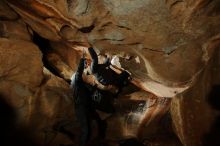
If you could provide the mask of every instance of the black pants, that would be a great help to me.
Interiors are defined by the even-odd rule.
[[[98,89],[96,89],[93,93],[92,97],[93,105],[95,108],[96,109],[97,109],[104,112],[109,113],[114,113],[115,111],[114,104],[113,106],[114,102],[114,98],[116,98],[116,95],[112,94],[111,92]]]
[[[96,111],[94,110],[96,109],[92,109],[85,106],[80,105],[76,105],[75,108],[75,112],[78,120],[80,124],[81,133],[80,142],[80,146],[85,146],[88,142],[90,138],[91,134],[91,123],[92,119],[95,119],[97,123],[98,127],[99,137],[104,138],[105,134],[105,131],[106,127]]]
[[[88,109],[86,109],[86,107],[78,105],[76,105],[75,110],[76,116],[78,121],[80,125],[81,132],[80,141],[80,146],[85,146],[89,140],[91,134],[90,119]]]

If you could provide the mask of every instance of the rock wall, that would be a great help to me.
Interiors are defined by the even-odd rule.
[[[162,1],[158,0],[154,1],[143,1],[139,0],[134,2],[129,0],[122,1],[86,1],[68,1],[64,2],[60,1],[43,1],[33,0],[26,2],[21,1],[7,0],[8,4],[14,9],[31,28],[42,36],[52,41],[64,41],[67,46],[74,48],[76,44],[86,44],[90,43],[102,53],[121,54],[121,57],[132,56],[131,60],[126,60],[122,66],[129,70],[142,86],[146,90],[150,91],[159,96],[164,97],[174,97],[177,93],[181,93],[191,85],[195,77],[201,70],[211,56],[210,54],[213,49],[207,47],[219,38],[218,21],[218,1],[209,1],[201,0],[197,2],[185,1],[174,1],[170,0]],[[141,68],[141,70],[137,70],[134,66]],[[161,91],[156,89],[161,87]]]
[[[52,139],[48,135],[54,134],[52,127],[58,122],[63,121],[69,121],[74,120],[73,106],[72,105],[69,86],[65,81],[45,71],[42,60],[43,55],[37,45],[33,43],[31,33],[28,27],[14,11],[7,6],[7,4],[2,1],[0,3],[0,71],[0,103],[1,115],[2,115],[0,124],[1,134],[1,145],[9,146],[10,145],[43,145]],[[55,138],[57,142],[63,141],[58,139],[59,135]],[[69,111],[67,115],[66,111]]]
[[[96,0],[91,1],[87,0],[69,0],[65,1],[61,0],[22,0],[18,1],[14,0],[5,0],[0,2],[0,65],[1,69],[0,74],[0,93],[16,110],[20,115],[20,121],[28,124],[35,125],[37,130],[47,127],[51,127],[45,131],[50,133],[48,137],[54,137],[53,133],[50,128],[59,121],[65,119],[69,119],[74,120],[72,110],[68,85],[63,79],[47,74],[43,68],[42,55],[48,60],[50,65],[58,71],[60,77],[69,80],[70,76],[75,69],[83,50],[84,46],[92,45],[99,54],[106,54],[110,56],[116,55],[119,59],[118,67],[128,70],[131,74],[133,79],[133,84],[146,91],[151,93],[160,98],[159,101],[166,97],[173,98],[171,104],[171,111],[172,119],[175,131],[183,145],[189,146],[202,145],[207,143],[214,142],[206,135],[212,135],[212,127],[215,123],[219,111],[213,109],[208,99],[209,95],[214,85],[219,85],[219,57],[220,31],[219,27],[220,9],[220,0],[186,0],[182,1],[176,0]],[[168,110],[169,105],[157,109],[161,112],[149,111],[141,113],[145,115],[139,123],[140,125],[134,129],[144,129],[144,125],[149,121],[147,118],[152,116],[154,112],[158,114]],[[40,50],[33,41],[33,38],[35,33],[46,39],[52,48],[45,48]],[[148,133],[147,130],[140,130],[139,134],[138,131],[132,131],[134,135],[142,135]],[[65,111],[71,111],[69,116],[61,113]],[[52,145],[56,142],[60,140],[62,136],[58,136]],[[47,54],[40,54],[46,50]],[[39,121],[30,121],[38,118]],[[39,127],[38,122],[43,124]],[[116,122],[120,118],[115,118]],[[48,122],[53,119],[53,123]],[[204,112],[201,116],[200,111]],[[41,120],[42,116],[46,119]],[[138,98],[139,94],[135,97]]]
[[[215,109],[215,105],[219,105],[219,95],[212,92],[220,92],[216,90],[216,84],[218,88],[219,82],[215,76],[215,72],[219,70],[215,63],[216,63],[216,59],[213,58],[210,62],[210,64],[206,66],[203,72],[199,75],[198,80],[194,84],[189,91],[183,94],[178,96],[172,100],[171,107],[171,113],[175,130],[181,141],[184,145],[188,146],[188,145],[192,146],[197,145],[219,145],[219,141],[218,138],[220,135],[211,129],[216,128],[217,121],[219,117],[219,108]],[[214,56],[218,57],[218,54]]]

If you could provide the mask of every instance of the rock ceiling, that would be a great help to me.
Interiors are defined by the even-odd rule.
[[[130,0],[36,0],[6,0],[0,2],[0,92],[12,106],[16,108],[23,122],[36,126],[35,129],[42,129],[46,124],[49,128],[52,124],[48,124],[48,119],[58,121],[64,118],[71,119],[71,113],[65,116],[61,113],[72,108],[71,102],[69,98],[69,89],[68,85],[64,80],[68,80],[75,69],[82,52],[83,46],[90,44],[101,54],[118,55],[120,62],[120,67],[127,70],[131,73],[133,80],[133,84],[144,91],[139,91],[133,93],[129,93],[129,99],[142,97],[143,92],[145,98],[140,100],[147,102],[148,107],[151,102],[164,103],[158,104],[150,113],[150,109],[142,113],[138,124],[132,123],[130,129],[135,129],[130,132],[128,126],[124,136],[120,131],[118,137],[124,137],[129,135],[135,135],[146,133],[147,129],[142,127],[154,116],[167,111],[171,101],[171,106],[170,111],[174,129],[182,144],[187,146],[202,145],[204,134],[209,133],[211,125],[216,118],[218,112],[211,107],[206,100],[213,85],[219,85],[219,57],[220,31],[219,27],[220,21],[220,0],[138,0],[134,1]],[[40,50],[33,42],[34,33],[47,40],[51,48],[47,47]],[[61,78],[56,77],[43,68],[42,55],[46,58],[50,65],[54,67]],[[124,119],[128,114],[123,114],[123,109],[120,116],[112,118],[109,123],[110,125],[124,116]],[[119,102],[120,107],[126,103],[122,98]],[[45,120],[39,121],[44,115],[48,116]],[[37,103],[41,103],[39,108],[36,110]],[[109,132],[109,138],[114,131],[114,130]],[[151,96],[155,98],[146,98]],[[40,122],[41,126],[36,123]],[[202,111],[203,115],[199,115]]]

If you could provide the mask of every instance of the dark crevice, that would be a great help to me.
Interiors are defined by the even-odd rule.
[[[117,44],[118,45],[126,45],[130,46],[139,45],[143,43],[135,42],[133,43],[129,43]]]
[[[211,105],[213,109],[220,111],[220,85],[214,85],[211,90],[208,96],[208,100],[207,98],[209,104]]]
[[[217,116],[214,121],[210,128],[210,131],[204,135],[203,140],[203,146],[219,146],[220,144],[219,138],[220,136],[220,116]],[[214,109],[219,112],[220,110],[220,85],[214,85],[211,90],[207,97],[207,100],[210,106]]]
[[[19,18],[10,19],[6,17],[2,16],[0,16],[0,20],[3,21],[15,21],[19,19]]]
[[[154,49],[148,48],[142,48],[144,49],[155,52],[164,53],[166,52]]]
[[[95,25],[93,24],[87,27],[83,27],[79,29],[80,32],[85,33],[89,33],[94,29]]]
[[[105,29],[105,27],[107,27],[113,24],[112,22],[108,22],[104,23],[103,25],[101,25],[99,30],[97,31],[104,31]]]
[[[207,7],[215,0],[204,0],[200,2],[199,7],[202,8]]]
[[[116,24],[117,27],[129,30],[131,30],[131,28],[125,26],[117,25]]]
[[[171,8],[181,2],[183,2],[183,0],[178,0],[174,2],[170,5],[170,9],[173,9]]]
[[[170,55],[176,51],[176,49],[168,49],[158,50],[150,48],[142,48],[153,52],[155,52],[162,53],[166,55]]]
[[[52,66],[50,64],[46,57],[48,53],[49,53],[53,50],[51,46],[50,45],[49,40],[46,39],[42,37],[38,34],[35,32],[33,33],[33,37],[32,39],[34,43],[38,46],[41,51],[43,55],[43,56],[42,60],[45,67],[52,73],[56,76],[60,77],[58,71]]]
[[[218,1],[208,0],[203,9],[204,12],[207,13],[208,16],[213,16],[211,17],[216,16],[220,15],[220,1]]]
[[[4,32],[6,32],[4,30],[4,26],[1,22],[0,25],[0,37],[5,37],[6,36]],[[0,18],[1,18],[1,17],[0,16]]]
[[[125,45],[138,45],[143,44],[139,42],[135,42],[133,43],[129,43]]]
[[[111,25],[112,23],[113,22],[108,22],[104,24],[100,27],[105,27]]]
[[[125,40],[123,39],[112,39],[108,38],[104,38],[102,39],[96,39],[93,41],[110,41],[121,42]],[[125,45],[123,44],[116,44],[119,45]]]
[[[168,51],[164,51],[165,54],[170,55],[175,52],[176,49]]]
[[[116,39],[104,38],[105,39],[101,39],[104,40],[117,41],[124,41],[124,39]]]

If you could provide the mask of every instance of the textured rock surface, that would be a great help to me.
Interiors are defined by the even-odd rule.
[[[219,104],[219,92],[219,88],[213,88],[217,85],[219,85],[219,79],[215,78],[215,74],[219,71],[219,63],[215,62],[220,60],[216,59],[219,58],[218,53],[214,56],[217,58],[211,60],[210,65],[206,66],[205,70],[201,74],[198,81],[194,83],[194,84],[191,90],[177,97],[172,100],[171,109],[171,114],[173,118],[174,125],[176,132],[180,138],[180,139],[184,145],[220,145],[218,138],[220,135],[217,131],[217,134],[213,129],[217,129],[217,124],[219,124],[218,118],[219,118]],[[218,63],[213,66],[213,62]]]
[[[50,145],[52,141],[59,143],[62,143],[64,139],[71,142],[72,141],[53,129],[54,125],[60,122],[74,121],[74,116],[69,86],[64,80],[56,77],[43,71],[43,66],[42,57],[43,55],[39,49],[31,40],[31,32],[23,21],[19,19],[17,14],[12,11],[6,4],[1,1],[0,10],[0,34],[0,100],[1,118],[0,122],[1,136],[1,145],[9,146],[10,145]]]
[[[0,15],[1,19],[6,20],[14,20],[18,18],[18,15],[12,10],[14,9],[12,9],[3,1],[1,1],[0,4]]]
[[[218,68],[220,62],[215,58],[220,58],[215,54],[219,54],[220,34],[219,24],[220,12],[220,0],[196,0],[198,1],[188,0],[183,1],[175,0],[138,0],[134,1],[130,0],[69,0],[65,1],[59,0],[22,0],[18,1],[14,0],[4,0],[8,3],[0,2],[0,36],[3,43],[0,45],[3,52],[0,56],[6,57],[12,55],[11,59],[7,59],[1,58],[0,85],[1,90],[10,98],[13,96],[20,96],[12,105],[19,108],[23,102],[23,97],[34,97],[39,94],[42,112],[49,116],[47,119],[54,119],[54,107],[59,106],[57,102],[69,104],[61,97],[69,95],[57,95],[54,90],[48,90],[49,82],[45,81],[47,85],[42,84],[43,77],[42,64],[40,56],[31,55],[36,48],[32,43],[25,41],[31,41],[32,30],[36,32],[42,37],[46,38],[59,56],[48,55],[48,59],[55,68],[60,71],[60,75],[66,79],[70,76],[70,72],[75,69],[84,47],[79,47],[89,43],[101,54],[116,55],[121,58],[119,66],[131,72],[133,79],[133,83],[139,87],[160,97],[175,97],[172,102],[171,107],[171,113],[175,130],[183,145],[189,146],[202,145],[203,140],[207,142],[203,136],[209,134],[215,124],[216,116],[219,112],[212,109],[207,100],[208,95],[211,90],[213,85],[218,85],[220,80]],[[132,121],[129,130],[124,127],[128,134],[118,133],[120,138],[131,134],[137,136],[148,135],[148,129],[143,127],[156,115],[163,114],[168,109],[168,105],[164,106],[140,113],[142,118],[136,121]],[[111,120],[110,124],[121,123],[123,128],[126,124],[126,122],[121,122],[128,117],[128,113],[123,113],[122,116],[115,115]],[[55,86],[67,89],[65,83]],[[15,55],[10,53],[11,50],[19,53]],[[46,126],[48,123],[42,120],[42,125]],[[57,99],[53,102],[49,102],[52,97]],[[128,105],[126,101],[121,101],[122,104]],[[202,111],[204,116],[198,116]],[[18,64],[13,71],[14,64]],[[56,82],[63,82],[60,78]],[[66,69],[65,75],[61,73]],[[151,103],[146,98],[145,102]],[[11,89],[8,93],[7,87]],[[37,59],[33,63],[32,59]],[[26,66],[20,66],[24,64],[25,61]],[[124,110],[119,110],[118,114]],[[61,89],[61,93],[65,92]],[[139,97],[139,93],[135,97]],[[49,137],[53,137],[52,133]],[[64,66],[58,63],[65,64]]]
[[[32,113],[30,115],[30,127],[32,129],[35,131],[35,135],[41,143],[41,145],[59,145],[59,144],[64,142],[65,141],[70,142],[72,141],[68,137],[60,138],[62,134],[55,130],[59,130],[59,123],[63,124],[67,123],[71,123],[70,125],[76,123],[76,119],[74,117],[74,113],[72,101],[71,96],[71,92],[69,88],[69,85],[62,79],[56,77],[49,72],[48,71],[44,71],[46,75],[44,82],[36,92],[34,101],[32,101],[33,105],[32,109]]]
[[[26,41],[18,40],[12,40],[4,38],[0,38],[0,45],[1,49],[0,52],[1,58],[0,56],[1,68],[0,74],[1,76],[1,80],[12,81],[20,83],[25,85],[29,87],[35,87],[39,86],[43,78],[43,73],[42,71],[43,65],[41,61],[41,53],[37,47],[37,46],[32,43]],[[25,62],[29,62],[27,63],[25,65]]]
[[[3,103],[2,100],[4,100],[12,107],[15,112],[16,117],[14,121],[8,121],[15,124],[22,130],[27,129],[31,131],[30,133],[38,142],[36,143],[43,145],[45,141],[50,142],[50,138],[55,139],[56,133],[56,131],[53,131],[53,125],[60,121],[69,121],[73,120],[73,108],[72,103],[70,99],[70,94],[69,85],[61,79],[51,75],[43,75],[43,65],[41,60],[42,56],[40,51],[37,46],[32,43],[26,41],[18,40],[12,40],[1,38],[0,41],[0,66],[1,70],[0,75],[0,86],[1,104]],[[16,139],[16,134],[13,141],[10,143],[8,138],[6,135],[7,141],[7,145],[13,144],[14,145],[19,145],[20,141]],[[5,132],[4,129],[2,132],[7,135],[6,133],[13,133],[12,129],[8,128]],[[26,132],[19,133],[18,131],[13,131],[22,137]],[[4,104],[1,108],[2,112],[9,112],[3,108]],[[50,134],[54,134],[55,133],[54,137],[50,137]],[[6,126],[8,125],[8,123],[4,123],[0,122]],[[27,140],[24,144],[28,144],[28,137]],[[20,128],[24,125],[24,129]],[[8,116],[5,116],[6,120]],[[55,140],[58,142],[60,140]]]
[[[33,0],[26,2],[20,1],[8,0],[11,7],[22,16],[25,22],[29,24],[32,28],[42,36],[52,40],[68,39],[66,43],[82,43],[88,41],[96,48],[102,52],[109,52],[112,54],[129,54],[133,59],[126,61],[125,68],[129,70],[132,74],[142,85],[145,89],[150,91],[159,96],[171,97],[180,92],[184,91],[187,87],[191,85],[196,75],[200,72],[210,56],[209,52],[215,49],[206,47],[214,40],[219,38],[218,22],[218,9],[219,1],[209,1],[201,0],[197,2],[185,1],[170,1],[172,0],[162,1],[158,0],[152,1],[143,1],[139,0],[134,2],[129,0],[121,1],[112,0],[110,1],[68,1],[64,2],[58,1],[43,1]],[[163,92],[155,91],[157,87],[169,91]],[[153,81],[160,84],[151,86],[148,81]],[[136,62],[134,58],[139,58],[140,63]],[[142,69],[137,70],[134,65]],[[166,89],[167,86],[171,88]]]

